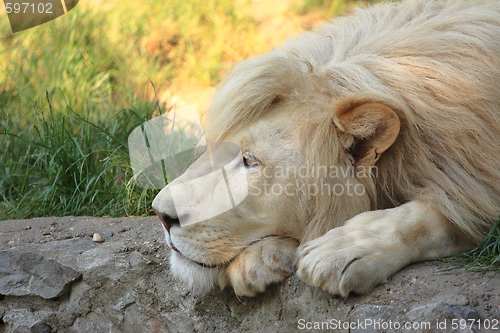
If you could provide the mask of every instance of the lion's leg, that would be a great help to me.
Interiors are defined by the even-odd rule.
[[[294,273],[297,260],[297,248],[299,244],[297,240],[285,237],[268,237],[254,243],[246,248],[235,258],[231,262],[228,266],[219,272],[219,284],[221,289],[230,284],[234,289],[235,293],[240,296],[254,296],[256,293],[264,291],[269,285],[283,280]]]
[[[358,215],[346,222],[344,226],[333,229],[321,237],[299,246],[299,254],[298,273],[300,277],[312,285],[317,286],[334,294],[339,294],[345,297],[351,292],[362,294],[370,291],[377,285],[408,264],[425,260],[434,259],[459,253],[473,247],[473,242],[462,234],[457,227],[447,220],[444,215],[425,202],[419,201],[413,201],[396,208],[365,212]]]

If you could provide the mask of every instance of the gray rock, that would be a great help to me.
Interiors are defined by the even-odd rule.
[[[17,252],[29,252],[41,254],[46,258],[55,260],[66,266],[67,266],[79,271],[79,267],[77,263],[79,257],[85,252],[99,246],[100,245],[93,242],[89,239],[81,238],[73,238],[71,239],[50,242],[42,244],[22,246],[18,246],[13,249]]]
[[[98,267],[106,266],[116,259],[116,254],[125,250],[126,246],[121,242],[110,242],[112,243],[102,244],[89,250],[83,252],[81,256],[78,256],[78,266],[82,272],[86,271],[90,271],[100,268]]]
[[[125,309],[124,308],[131,304],[135,303],[135,298],[133,294],[129,293],[128,293],[124,296],[126,297],[121,298],[114,306],[114,308],[121,311]]]
[[[31,328],[31,333],[51,333],[52,330],[50,325],[46,323],[43,321],[37,321]]]
[[[44,311],[37,312],[39,313],[34,313],[30,310],[26,309],[15,309],[1,319],[12,328],[11,332],[14,333],[49,333],[53,331],[51,325],[47,322],[51,322],[51,317],[54,315]],[[0,330],[2,327],[0,324]]]
[[[138,267],[142,265],[147,265],[151,263],[152,261],[146,258],[141,254],[136,251],[133,251],[128,257],[129,262],[132,268],[133,267]]]
[[[27,326],[23,325],[17,325],[12,332],[13,333],[31,333],[31,329]]]
[[[427,327],[422,328],[419,332],[467,333],[485,332],[484,330],[477,325],[484,322],[485,318],[475,310],[468,307],[457,305],[450,305],[441,301],[440,303],[433,303],[423,306],[417,307],[408,312],[406,316],[409,322],[428,323]]]
[[[435,328],[395,329],[394,323],[421,322],[449,322],[454,319],[498,318],[500,311],[500,278],[456,269],[452,274],[440,275],[436,264],[426,263],[411,266],[394,275],[386,284],[378,287],[371,293],[360,296],[352,295],[347,299],[335,296],[306,284],[296,276],[291,276],[282,283],[270,286],[266,291],[253,298],[235,296],[231,290],[215,290],[206,295],[194,295],[181,283],[174,280],[168,266],[168,252],[159,248],[157,256],[140,253],[145,241],[164,240],[161,224],[146,219],[118,219],[126,222],[131,237],[118,232],[104,243],[96,244],[87,237],[53,241],[43,244],[17,242],[17,238],[23,236],[26,231],[22,229],[18,236],[11,235],[6,239],[16,239],[16,247],[7,251],[10,257],[14,254],[35,257],[28,266],[32,268],[38,266],[48,269],[51,259],[82,274],[82,278],[69,284],[69,291],[56,298],[47,299],[30,294],[0,296],[0,333],[25,332],[101,333],[118,332],[122,333],[191,332],[216,333],[237,332],[287,333],[294,332],[379,332],[396,333],[453,332],[448,324],[448,330]],[[96,219],[94,226],[88,226],[89,221],[82,219],[80,226],[75,226],[76,230],[102,230],[102,226],[118,220]],[[381,326],[345,327],[357,321],[379,323]],[[139,242],[134,239],[138,229],[143,235]],[[17,227],[19,221],[3,224]],[[32,231],[38,233],[43,225],[39,225]],[[140,223],[147,223],[152,228],[144,228]],[[35,225],[37,221],[30,220],[26,224]],[[5,283],[0,279],[0,287],[5,288]],[[342,323],[336,330],[332,324]],[[123,226],[113,224],[117,231]],[[51,285],[39,286],[51,290]],[[474,328],[468,332],[480,332]],[[9,268],[10,275],[16,271]],[[20,280],[19,287],[26,281]],[[392,328],[386,325],[393,323]]]
[[[54,260],[46,259],[41,255],[33,253],[17,253],[10,250],[8,251],[0,251],[0,294],[8,296],[39,296],[46,299],[51,299],[62,295],[69,290],[71,283],[81,277],[81,274],[69,267],[65,266]]]
[[[484,322],[484,317],[475,310],[467,307],[455,305],[449,305],[445,303],[439,303],[433,310],[432,315],[430,315],[428,319],[434,326],[441,325],[447,328],[440,331],[445,333],[460,332],[469,333],[484,332],[484,330],[480,329],[478,325],[479,322]],[[467,323],[461,327],[458,325],[453,326],[453,322],[458,323]],[[427,330],[423,332],[432,332],[432,330]]]

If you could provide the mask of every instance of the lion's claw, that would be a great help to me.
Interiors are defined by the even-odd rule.
[[[383,282],[396,271],[407,263],[399,264],[398,255],[394,255],[393,251],[397,239],[386,229],[379,227],[383,225],[388,225],[388,216],[380,211],[362,213],[354,218],[345,226],[333,229],[321,237],[300,246],[298,250],[299,258],[297,275],[310,284],[321,288],[331,293],[347,297],[350,292],[361,294],[371,291],[375,286]]]
[[[298,245],[298,241],[290,238],[280,237],[268,237],[251,245],[241,252],[225,269],[220,271],[218,279],[220,287],[223,288],[228,285],[232,286],[236,294],[240,296],[253,296],[258,293],[264,291],[270,284],[282,281],[287,277],[293,274],[296,264],[296,249]]]

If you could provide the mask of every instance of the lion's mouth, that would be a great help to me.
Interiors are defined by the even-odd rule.
[[[194,263],[195,263],[205,268],[211,268],[211,269],[220,267],[221,265],[214,264],[212,265],[207,264],[196,261],[186,256],[176,248],[172,241],[170,245],[171,245],[172,250],[176,251],[178,254]]]
[[[233,261],[235,257],[223,264],[210,264],[202,263],[192,259],[185,255],[179,250],[174,245],[172,240],[170,238],[170,241],[169,245],[173,251],[174,250],[179,255],[188,260],[202,267],[207,268],[213,269],[214,268],[219,268],[223,266],[223,265],[227,265]],[[270,237],[278,237],[276,236],[272,235],[262,238],[262,239]],[[250,243],[250,245],[259,241],[259,240],[253,241],[255,242]]]

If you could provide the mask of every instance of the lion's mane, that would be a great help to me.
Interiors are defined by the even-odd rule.
[[[314,205],[304,202],[303,213],[313,215],[313,223],[309,224],[303,239],[313,239],[363,210],[392,207],[412,199],[423,199],[430,202],[451,221],[469,235],[479,240],[500,213],[500,3],[496,1],[452,1],[444,2],[413,0],[399,5],[382,4],[324,25],[317,31],[303,34],[268,53],[242,62],[223,81],[208,113],[207,137],[211,140],[224,140],[224,136],[263,115],[276,103],[290,103],[290,108],[303,107],[303,123],[299,124],[308,159],[318,164],[336,162],[339,134],[331,121],[342,109],[364,101],[377,101],[390,106],[399,116],[401,123],[400,136],[378,162],[378,176],[365,181],[371,190],[370,201],[362,202],[347,198],[342,212],[330,210],[331,196],[316,196]]]

